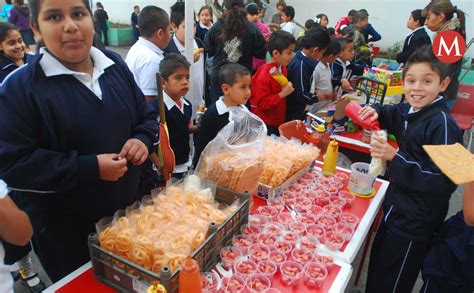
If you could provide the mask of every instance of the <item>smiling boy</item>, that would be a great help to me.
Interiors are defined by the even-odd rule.
[[[396,136],[400,149],[394,148],[381,139],[373,139],[371,145],[371,156],[377,158],[382,158],[391,162],[387,175],[390,181],[384,202],[384,217],[373,244],[371,255],[366,292],[411,292],[416,280],[431,240],[441,225],[447,214],[450,196],[457,187],[431,160],[423,149],[423,145],[446,145],[462,141],[461,132],[448,110],[446,99],[438,94],[444,91],[449,84],[448,67],[434,56],[431,46],[423,46],[411,55],[403,71],[403,87],[407,102],[396,106],[378,104],[365,107],[360,112],[361,119],[372,116],[373,120],[379,119],[383,128]]]

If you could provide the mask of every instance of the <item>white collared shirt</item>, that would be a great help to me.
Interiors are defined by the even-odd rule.
[[[69,69],[48,52],[46,48],[40,48],[40,54],[44,54],[39,63],[42,69],[47,77],[62,75],[72,75],[89,89],[102,101],[102,93],[99,82],[99,78],[105,73],[105,69],[115,64],[112,60],[95,47],[91,47],[90,52],[90,56],[93,62],[93,71],[92,76],[86,73],[73,71]]]
[[[211,23],[209,27],[208,27],[201,22],[199,22],[199,24],[201,28],[210,30],[210,28],[211,28],[213,24]]]
[[[157,94],[156,73],[159,72],[159,66],[164,57],[163,52],[159,47],[142,37],[139,37],[138,41],[131,47],[125,59],[125,61],[133,75],[137,84],[144,94],[146,96],[156,96]]]
[[[233,113],[228,110],[232,107],[228,107],[224,102],[223,97],[222,95],[216,102],[215,104],[218,115],[222,115],[229,112],[229,118],[229,122],[233,120],[231,116],[231,113]],[[234,107],[238,107],[245,111],[248,111],[248,108],[243,105],[239,105]]]
[[[295,36],[296,28],[296,23],[293,21],[289,21],[291,22],[285,22],[280,24],[280,29],[286,31],[290,33],[294,36]]]
[[[412,107],[410,107],[408,114],[416,113],[417,112],[421,110],[422,109],[418,109],[416,110]],[[430,105],[444,98],[443,96],[439,96],[437,99],[433,100],[431,104]]]
[[[195,62],[191,64],[190,73],[191,78],[192,76],[192,81],[190,84],[190,88],[187,95],[191,103],[192,107],[192,119],[194,119],[199,105],[204,104],[204,88],[205,84],[204,63],[204,53],[201,53],[199,59]],[[174,34],[173,40],[181,55],[185,55],[186,51],[184,45],[183,47]],[[198,49],[198,45],[194,39],[193,41],[194,45],[194,49]]]

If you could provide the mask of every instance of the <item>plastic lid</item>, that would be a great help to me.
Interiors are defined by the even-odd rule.
[[[316,128],[317,131],[320,132],[325,132],[326,130],[324,124],[320,123],[322,124],[319,124]]]
[[[188,257],[183,263],[181,269],[186,272],[193,272],[197,270],[199,271],[199,267],[197,263],[194,259]]]

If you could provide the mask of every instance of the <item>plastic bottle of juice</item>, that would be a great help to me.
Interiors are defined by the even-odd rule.
[[[200,270],[198,265],[196,261],[191,258],[187,258],[182,265],[181,270],[179,276],[179,293],[201,293]]]
[[[334,175],[336,170],[336,166],[338,154],[338,142],[334,140],[331,140],[328,146],[327,150],[325,154],[324,161],[322,169],[322,173],[327,176]]]

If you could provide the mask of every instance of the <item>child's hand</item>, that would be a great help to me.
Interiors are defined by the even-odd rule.
[[[317,93],[315,94],[318,98],[319,101],[328,100],[332,100],[336,98],[336,93],[332,92],[323,93],[319,92],[315,92]]]
[[[145,161],[148,156],[148,150],[146,146],[143,142],[138,139],[134,138],[128,140],[127,141],[122,148],[119,155],[121,157],[126,158],[127,161],[129,161],[135,165],[140,165]]]
[[[293,86],[291,82],[287,82],[289,83],[284,87],[282,89],[280,93],[279,94],[280,98],[283,98],[291,94],[294,90]]]
[[[348,80],[346,79],[342,79],[341,82],[341,89],[345,92],[353,92],[354,90],[351,86]]]
[[[106,181],[116,181],[124,175],[127,170],[127,160],[117,154],[101,154],[97,156],[99,168],[100,179]]]
[[[198,48],[194,49],[194,63],[198,61],[200,57],[200,54],[205,52],[204,48]]]
[[[365,120],[367,117],[372,116],[371,120],[374,121],[378,119],[378,112],[377,114],[376,110],[369,106],[364,106],[359,112],[359,117],[361,120]]]
[[[389,143],[382,138],[378,136],[373,136],[370,143],[371,147],[370,152],[371,150],[371,156],[375,158],[380,158],[391,161],[396,154],[397,153],[397,149],[393,148]]]

